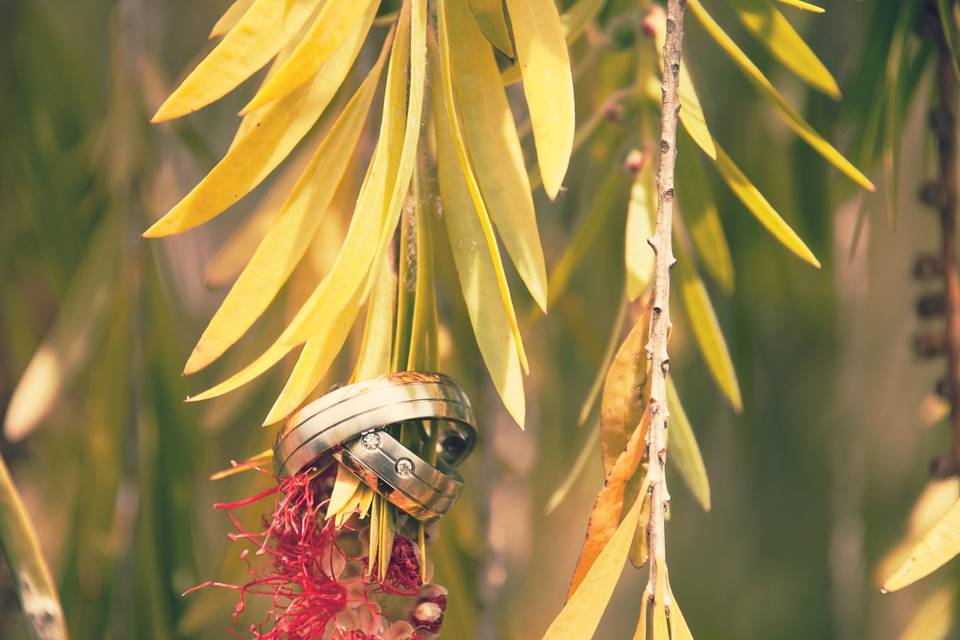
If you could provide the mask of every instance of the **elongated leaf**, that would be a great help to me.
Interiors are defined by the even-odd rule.
[[[489,252],[483,244],[483,232],[462,171],[453,140],[452,126],[448,119],[443,90],[435,81],[432,85],[437,151],[439,184],[443,205],[443,217],[463,297],[482,357],[496,389],[509,413],[520,426],[524,426],[525,408],[522,373],[516,342],[508,320],[497,283],[497,273]]]
[[[703,509],[708,512],[711,507],[710,486],[702,456],[691,425],[681,402],[672,378],[667,379],[667,401],[670,418],[669,429],[669,452],[674,465]]]
[[[352,378],[353,382],[368,379],[389,372],[397,289],[397,279],[389,259],[382,260],[382,265],[377,275],[377,280],[371,296],[362,338],[360,352]]]
[[[35,640],[67,640],[67,630],[55,584],[45,559],[32,523],[13,481],[5,462],[0,457],[0,544],[16,588],[24,616],[29,637]]]
[[[341,311],[357,298],[356,293],[364,289],[368,273],[376,258],[378,240],[385,226],[394,229],[399,208],[388,209],[388,193],[397,176],[400,150],[403,146],[406,85],[407,78],[404,70],[409,54],[409,15],[402,12],[389,66],[383,116],[376,149],[345,238],[334,265],[272,346],[252,363],[220,384],[189,399],[203,400],[229,392],[257,377],[274,365],[294,348],[312,337],[325,335],[338,321]],[[389,38],[384,47],[389,50],[391,43]]]
[[[677,192],[680,209],[694,245],[707,273],[720,285],[724,292],[732,292],[734,285],[733,262],[710,186],[699,159],[688,135],[683,131],[678,134],[678,151],[676,172]]]
[[[925,599],[923,603],[919,606],[910,622],[897,640],[945,640],[953,627],[955,616],[956,593],[954,587],[946,586],[939,589]]]
[[[958,500],[946,513],[924,536],[911,555],[895,573],[887,579],[883,586],[883,592],[892,592],[907,586],[928,575],[955,557],[960,551],[960,500]]]
[[[768,231],[789,250],[802,259],[815,267],[820,268],[820,263],[804,242],[783,219],[762,194],[749,180],[721,148],[717,147],[716,165],[726,183],[747,208]]]
[[[305,84],[318,73],[323,65],[340,47],[344,45],[370,10],[376,11],[379,5],[379,0],[325,0],[312,25],[297,47],[243,109],[241,113],[248,113],[288,94]]]
[[[28,436],[51,413],[73,379],[79,373],[95,347],[103,326],[103,318],[113,294],[113,287],[119,273],[123,239],[116,217],[112,216],[101,224],[65,296],[52,327],[31,359],[12,394],[4,420],[4,435],[10,442],[16,442]]]
[[[591,512],[586,535],[568,591],[568,599],[574,594],[603,550],[617,530],[620,523],[629,482],[635,475],[645,452],[647,444],[646,440],[649,423],[649,415],[645,413],[633,429],[625,448],[620,452],[605,478],[604,484],[597,496]]]
[[[550,199],[555,199],[559,192],[568,167],[575,131],[573,83],[564,32],[554,0],[506,0],[514,37],[525,97],[530,115],[541,176],[545,191]]]
[[[210,39],[220,38],[225,35],[234,27],[253,4],[254,0],[235,0],[215,24],[209,35]]]
[[[801,0],[777,0],[783,4],[814,13],[825,13],[825,9],[817,5]]]
[[[652,238],[656,206],[653,162],[646,162],[642,170],[635,175],[630,194],[628,205],[625,235],[625,258],[627,278],[627,296],[630,301],[634,301],[642,295],[652,281],[654,266],[654,254],[648,242]]]
[[[216,359],[245,333],[267,308],[302,258],[315,234],[349,164],[358,141],[379,81],[385,57],[385,51],[321,143],[287,198],[268,232],[199,340],[186,365],[185,374],[193,373]]]
[[[815,131],[776,89],[758,68],[723,30],[697,0],[690,0],[688,5],[691,12],[703,25],[709,34],[745,73],[748,79],[773,100],[778,112],[786,124],[816,151],[856,183],[870,191],[874,191],[875,187],[867,177]]]
[[[457,115],[462,131],[464,144],[485,205],[507,251],[537,304],[545,311],[547,303],[547,277],[531,193],[519,138],[507,98],[499,82],[499,72],[493,52],[473,20],[464,0],[451,0],[449,11],[443,11],[447,18],[450,70]]]
[[[693,640],[692,634],[683,615],[676,598],[670,590],[670,595],[671,603],[669,607],[670,636],[671,640]]]
[[[426,178],[416,165],[414,171],[413,206],[416,264],[414,279],[414,301],[411,316],[409,355],[405,368],[416,371],[439,369],[439,355],[437,347],[438,333],[435,280],[434,255],[437,240],[435,216],[435,201],[430,200],[424,185]]]
[[[487,40],[500,51],[509,57],[515,57],[503,7],[503,0],[469,0],[469,4],[477,24]]]
[[[226,155],[196,187],[179,203],[151,227],[143,236],[160,237],[184,231],[211,219],[236,202],[254,188],[284,159],[315,123],[343,82],[363,44],[375,12],[369,10],[364,20],[353,32],[341,48],[328,60],[314,80],[271,104],[259,117],[256,125],[228,151]]]
[[[445,1],[439,5],[440,24],[439,55],[446,122],[448,123],[450,135],[467,189],[482,232],[475,240],[483,242],[490,256],[502,305],[513,336],[522,368],[527,372],[528,364],[508,284],[490,218],[472,166],[468,157],[459,116],[458,117],[453,89],[452,71],[450,67],[450,36]]]
[[[834,98],[840,98],[840,91],[835,80],[831,74],[802,38],[774,5],[772,0],[732,0],[740,21],[772,54],[780,62],[812,87]]]
[[[742,408],[742,401],[739,387],[732,361],[715,313],[706,290],[689,257],[682,249],[682,243],[676,243],[678,250],[678,268],[680,293],[694,336],[714,379],[735,410],[739,412]]]
[[[576,40],[598,15],[603,8],[606,0],[575,0],[561,16],[561,21],[568,44]]]
[[[151,121],[159,122],[177,118],[202,108],[225,95],[269,62],[301,27],[317,5],[318,0],[256,0],[224,38],[211,52],[187,77],[158,110]]]
[[[628,304],[626,297],[622,297],[604,354],[588,393],[581,407],[578,419],[578,426],[583,426],[590,415],[604,385],[608,370],[617,352],[623,328],[627,318]]]
[[[337,474],[329,501],[327,505],[326,516],[326,520],[341,513],[359,491],[361,484],[360,480],[344,466],[338,464]]]
[[[647,494],[645,482],[636,500],[606,545],[597,557],[578,588],[568,600],[566,604],[545,633],[542,640],[581,640],[592,638],[619,579],[629,551],[634,531],[637,526],[641,508]]]
[[[564,480],[553,492],[548,499],[544,508],[544,515],[550,515],[567,497],[571,489],[580,482],[581,476],[587,465],[593,458],[593,454],[599,439],[599,424],[591,429],[590,433],[580,450],[573,464],[564,468]]]

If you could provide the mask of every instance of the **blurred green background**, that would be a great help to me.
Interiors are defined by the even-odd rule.
[[[272,434],[258,426],[279,388],[279,371],[231,396],[195,406],[181,401],[244,362],[244,353],[196,379],[181,378],[182,363],[224,291],[204,286],[204,265],[268,187],[200,230],[171,240],[143,241],[138,234],[199,179],[228,145],[244,95],[234,95],[182,123],[152,128],[146,121],[173,82],[200,57],[210,27],[227,5],[223,0],[0,0],[0,409],[9,419],[1,450],[27,503],[57,579],[73,639],[225,637],[232,595],[211,591],[181,599],[184,589],[236,567],[227,518],[209,505],[251,494],[264,480],[246,476],[211,483],[209,474],[268,446]],[[704,514],[675,477],[668,543],[671,582],[699,638],[896,638],[928,591],[956,576],[953,567],[900,594],[879,595],[878,562],[902,536],[909,507],[926,480],[928,462],[948,445],[943,425],[926,428],[918,408],[940,374],[941,364],[916,361],[908,346],[919,325],[912,307],[921,290],[909,275],[915,255],[937,246],[935,218],[916,203],[916,188],[933,170],[925,125],[928,76],[904,116],[896,227],[889,226],[883,194],[864,198],[795,137],[692,20],[688,20],[687,58],[714,135],[817,254],[824,269],[810,269],[777,245],[711,173],[736,270],[736,290],[730,297],[710,288],[743,388],[744,412],[735,416],[719,395],[681,322],[673,331],[673,372],[701,445],[712,486],[713,510]],[[622,170],[624,127],[610,121],[575,158],[567,193],[555,203],[538,200],[539,222],[551,268],[592,206],[610,206],[607,222],[552,312],[525,332],[533,373],[527,381],[528,428],[522,433],[505,415],[479,363],[468,324],[449,323],[449,366],[473,393],[481,420],[481,447],[466,467],[467,498],[444,524],[433,558],[451,599],[445,638],[538,638],[561,606],[601,475],[597,454],[562,505],[547,517],[543,505],[571,468],[588,435],[576,420],[608,343],[623,285],[623,227],[629,181],[616,179],[607,204],[598,195],[599,181]],[[854,149],[875,88],[867,79],[871,58],[863,53],[874,12],[890,12],[897,2],[826,2],[826,17],[783,9],[839,81],[846,98],[839,104],[807,90],[739,29],[724,1],[708,5],[793,104],[844,151]],[[647,573],[627,568],[597,638],[631,638]],[[59,346],[59,361],[41,373],[29,402],[11,406],[12,393],[41,343]],[[0,567],[0,638],[25,638],[10,575]],[[870,214],[855,255],[849,249],[861,204]],[[873,178],[878,172],[870,153],[856,160]],[[577,94],[586,113],[604,97]],[[257,330],[266,338],[277,330],[268,317]],[[30,432],[10,432],[9,412]]]

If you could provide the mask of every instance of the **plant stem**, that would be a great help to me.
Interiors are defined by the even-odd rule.
[[[650,464],[650,518],[648,528],[650,556],[648,592],[653,593],[665,554],[664,513],[669,501],[665,472],[666,456],[666,432],[668,417],[666,394],[666,380],[669,370],[668,340],[671,327],[669,308],[670,288],[670,270],[676,262],[672,246],[672,222],[674,198],[674,174],[678,117],[680,108],[679,95],[679,75],[683,36],[683,19],[686,0],[669,0],[667,5],[666,36],[663,53],[664,63],[662,90],[659,156],[656,176],[657,204],[656,226],[650,244],[655,254],[655,269],[650,334],[647,350],[651,360],[650,413],[650,428],[648,436],[648,457]]]
[[[956,124],[958,93],[958,81],[951,52],[942,29],[943,21],[937,21],[939,27],[937,72],[938,104],[931,120],[931,127],[936,138],[939,172],[939,214],[941,237],[941,253],[945,299],[945,342],[947,349],[946,391],[950,405],[950,420],[953,437],[950,464],[953,472],[960,471],[960,282],[957,271],[957,250],[956,243],[957,221],[956,211],[957,197],[957,161]]]

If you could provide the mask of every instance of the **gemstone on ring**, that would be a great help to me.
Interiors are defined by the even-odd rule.
[[[406,477],[412,475],[414,469],[414,465],[412,461],[406,458],[401,458],[396,462],[395,469],[398,475],[402,477]]]
[[[361,443],[364,448],[371,451],[378,449],[381,441],[380,436],[375,432],[368,432],[361,437]]]

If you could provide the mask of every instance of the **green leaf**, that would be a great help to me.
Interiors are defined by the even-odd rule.
[[[802,38],[774,5],[772,0],[732,0],[741,22],[772,54],[780,62],[812,87],[834,98],[840,98],[840,91],[835,80],[829,71]]]
[[[477,24],[485,37],[489,42],[508,57],[513,58],[514,52],[503,7],[503,0],[469,0],[469,4]]]
[[[683,243],[679,241],[676,245],[678,252],[678,267],[680,296],[685,307],[693,334],[714,379],[735,410],[739,412],[742,408],[742,401],[740,391],[733,364],[713,307],[702,281],[697,273],[690,257],[683,248]]]
[[[870,191],[874,191],[875,187],[867,177],[815,131],[787,101],[762,73],[758,68],[723,30],[697,0],[690,0],[688,6],[692,13],[703,25],[709,34],[745,73],[748,79],[773,100],[774,104],[786,124],[829,162],[855,182]]]
[[[679,207],[695,248],[707,273],[717,282],[725,293],[730,293],[734,287],[734,269],[730,250],[726,240],[712,191],[699,158],[688,134],[682,129],[678,136],[678,152],[676,170],[677,194]]]
[[[711,508],[710,486],[702,456],[694,433],[671,377],[667,379],[667,404],[670,417],[669,426],[669,453],[674,465],[698,502],[706,512]]]
[[[622,572],[638,522],[642,505],[648,493],[646,489],[649,483],[645,481],[634,503],[613,534],[609,541],[594,561],[580,585],[547,630],[542,640],[581,640],[592,638],[611,597]]]
[[[747,208],[768,231],[789,250],[802,259],[815,267],[820,268],[820,263],[804,242],[783,219],[741,170],[737,167],[729,156],[718,145],[717,150],[716,166],[724,180],[737,197],[742,201]]]
[[[42,552],[35,530],[4,461],[0,457],[0,543],[14,582],[23,612],[29,637],[36,640],[66,640],[67,632],[61,605],[54,581]]]

